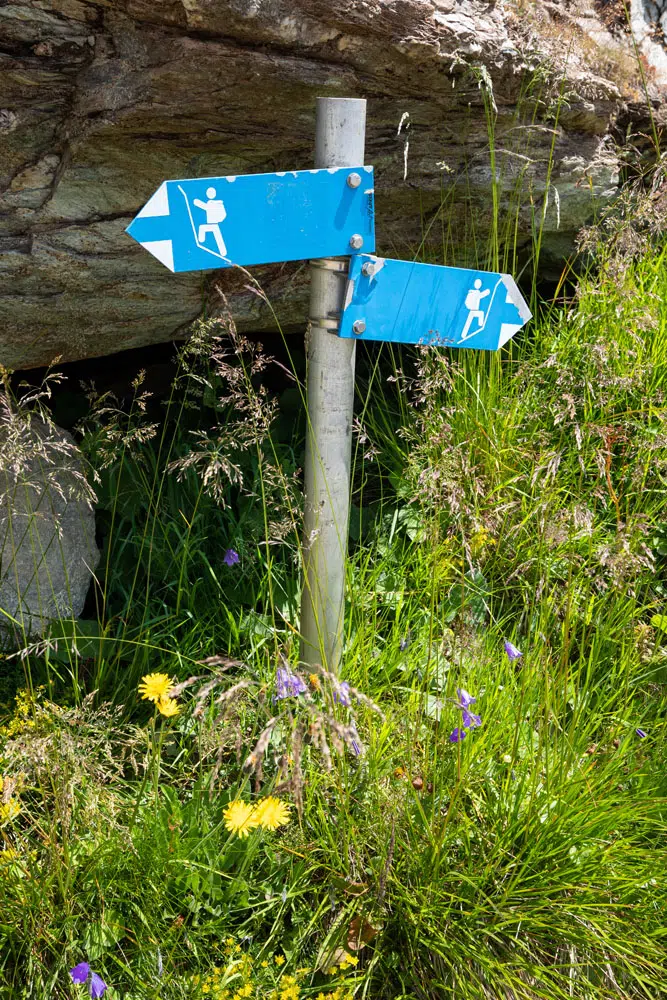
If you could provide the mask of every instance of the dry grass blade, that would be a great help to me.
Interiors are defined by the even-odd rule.
[[[199,681],[203,679],[203,675],[196,675],[198,676],[193,676],[182,682],[172,687],[169,692],[169,697],[174,698],[178,697],[188,688]]]
[[[271,719],[261,734],[253,750],[246,760],[243,765],[243,770],[250,773],[256,772],[260,766],[264,754],[267,748],[278,717],[276,716]]]

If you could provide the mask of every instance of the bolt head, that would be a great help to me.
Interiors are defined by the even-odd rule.
[[[354,172],[349,174],[347,178],[347,185],[351,188],[355,189],[359,187],[361,183],[361,177],[358,173]]]
[[[361,270],[363,275],[370,277],[374,275],[376,270],[376,265],[371,261],[366,261],[362,266]]]
[[[356,250],[360,249],[363,245],[363,237],[359,234],[353,234],[350,239],[349,242],[350,247]]]
[[[352,329],[354,334],[360,335],[364,333],[366,329],[366,324],[364,320],[360,319],[353,322]]]

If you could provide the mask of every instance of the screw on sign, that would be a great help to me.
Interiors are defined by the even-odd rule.
[[[307,379],[308,422],[305,465],[304,574],[301,614],[301,660],[308,664],[320,663],[337,673],[342,653],[346,542],[348,523],[356,341],[371,340],[498,351],[532,316],[510,275],[422,264],[375,256],[374,201],[374,170],[364,162],[366,100],[321,97],[317,100],[315,169],[234,176],[163,181],[129,226],[126,232],[173,272],[311,259],[311,284]]]

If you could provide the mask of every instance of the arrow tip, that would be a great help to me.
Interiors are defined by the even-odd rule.
[[[501,276],[506,289],[506,303],[513,303],[518,312],[522,322],[516,329],[519,329],[532,318],[532,314],[528,306],[512,276],[507,274],[502,274]]]
[[[172,240],[164,240],[143,242],[139,244],[154,256],[171,271],[174,272],[173,245]]]
[[[167,183],[164,181],[138,213],[136,218],[141,218],[163,216],[169,216],[169,207]]]

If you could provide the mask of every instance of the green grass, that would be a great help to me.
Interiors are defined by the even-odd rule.
[[[164,468],[187,443],[186,417],[160,436],[126,449],[105,471],[100,497],[108,532],[100,583],[102,623],[24,660],[32,684],[42,681],[47,690],[26,701],[0,736],[3,773],[18,780],[19,816],[1,828],[4,844],[18,853],[2,863],[0,996],[71,996],[66,969],[87,956],[120,997],[198,997],[194,976],[225,965],[224,940],[231,935],[256,959],[251,988],[270,996],[276,972],[315,969],[344,941],[351,919],[361,916],[377,933],[358,953],[358,967],[329,978],[321,971],[300,974],[301,996],[339,991],[372,997],[655,998],[663,994],[667,779],[664,731],[667,672],[664,608],[665,375],[667,362],[667,255],[657,250],[615,271],[611,262],[582,282],[571,309],[551,309],[500,358],[427,352],[399,359],[398,382],[380,383],[392,367],[371,357],[360,384],[368,442],[356,452],[355,503],[363,512],[351,551],[344,677],[382,707],[384,719],[361,703],[355,709],[365,755],[334,752],[330,773],[314,740],[294,749],[308,726],[303,699],[284,700],[257,786],[240,768],[271,715],[277,654],[297,655],[298,569],[290,536],[274,546],[261,545],[261,503],[231,490],[223,508],[206,494],[193,470],[178,483]],[[194,712],[199,681],[181,695],[182,715],[154,726],[135,689],[143,673],[215,675],[196,662],[215,653],[242,661],[219,674],[217,692],[247,678],[253,685],[230,704]],[[304,812],[279,833],[256,832],[243,841],[225,831],[222,812],[230,800],[272,790],[284,755],[299,756]],[[261,462],[298,461],[299,441],[260,440],[242,458],[244,483],[256,482]],[[458,744],[448,740],[461,715],[454,703],[457,686],[472,692],[483,723]],[[240,566],[224,567],[221,554],[232,544],[243,553]],[[502,640],[513,640],[524,656],[510,663]],[[340,722],[349,710],[329,703]]]
[[[0,776],[0,999],[75,998],[67,970],[86,958],[123,1000],[204,998],[451,1000],[657,1000],[664,990],[667,836],[667,649],[665,485],[667,474],[667,252],[646,237],[643,254],[619,254],[618,230],[604,230],[569,302],[539,303],[535,281],[550,188],[532,190],[528,174],[496,147],[494,96],[480,77],[494,184],[494,226],[485,244],[470,217],[471,265],[519,269],[525,205],[532,207],[532,324],[498,355],[359,345],[357,411],[343,677],[366,697],[343,706],[324,676],[305,695],[273,702],[279,665],[297,667],[300,570],[300,486],[304,447],[303,372],[298,365],[278,396],[267,391],[266,361],[222,323],[202,322],[182,354],[179,375],[158,422],[149,412],[140,377],[128,411],[99,400],[81,429],[81,447],[99,476],[97,518],[102,544],[93,611],[84,622],[56,622],[46,643],[25,640],[22,655],[1,659]],[[276,791],[291,807],[291,823],[275,831],[256,829],[243,840],[225,828],[224,809],[238,797],[248,802]],[[179,693],[180,715],[164,720],[136,692],[141,677],[151,671],[194,682]],[[560,99],[529,80],[517,120],[515,155],[527,157],[540,101],[557,117]],[[462,724],[456,688],[473,693],[482,722],[457,743],[449,735]],[[448,264],[457,191],[448,187],[436,219]],[[261,769],[243,766],[264,733]],[[356,756],[348,724],[354,718],[365,753]],[[502,647],[507,639],[524,654],[511,662]],[[238,566],[223,564],[228,547],[240,552]],[[343,948],[359,963],[340,969]]]

